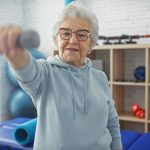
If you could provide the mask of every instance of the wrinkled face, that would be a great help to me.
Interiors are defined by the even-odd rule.
[[[90,32],[90,25],[88,21],[84,19],[74,18],[69,17],[62,22],[59,28],[60,29],[66,29],[64,30],[59,32],[57,36],[56,41],[58,47],[59,53],[60,58],[65,62],[69,64],[71,64],[75,66],[82,66],[84,63],[86,56],[90,49],[91,45],[91,39],[89,34]],[[69,39],[67,38],[70,34],[71,35]],[[89,37],[85,38],[87,34],[88,36]]]

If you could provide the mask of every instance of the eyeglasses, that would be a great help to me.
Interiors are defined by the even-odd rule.
[[[71,30],[67,28],[60,28],[59,31],[60,37],[64,40],[69,40],[72,36],[73,32],[74,33],[76,34],[76,38],[80,41],[86,41],[90,35],[89,31],[87,30],[78,30],[74,32]]]

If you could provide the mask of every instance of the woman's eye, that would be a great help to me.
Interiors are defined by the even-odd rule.
[[[86,37],[86,35],[84,34],[78,34],[79,37]]]
[[[69,36],[72,35],[68,32],[65,32],[64,34],[65,36]]]

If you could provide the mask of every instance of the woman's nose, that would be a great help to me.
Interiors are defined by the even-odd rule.
[[[72,43],[77,44],[78,42],[78,40],[76,36],[76,33],[72,33],[72,35],[70,39],[69,38],[69,43],[74,44]]]

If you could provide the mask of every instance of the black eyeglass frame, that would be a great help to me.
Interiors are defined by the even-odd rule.
[[[67,28],[60,28],[58,34],[60,34],[61,39],[65,40],[69,40],[72,36],[73,33],[75,33],[76,37],[79,41],[86,41],[88,38],[89,37],[91,37],[91,35],[89,31],[89,30],[84,29],[78,30],[73,32],[71,29]],[[69,31],[70,31],[71,35],[69,38],[64,38],[61,36],[61,32],[60,31],[65,29]],[[82,40],[78,38],[78,34],[77,33],[81,31],[83,31],[87,32],[87,38],[84,40],[82,38]]]

